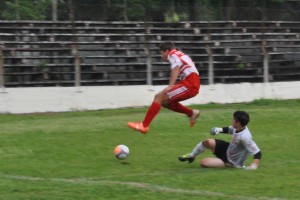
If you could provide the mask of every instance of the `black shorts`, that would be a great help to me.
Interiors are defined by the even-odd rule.
[[[224,141],[219,139],[215,139],[216,147],[215,145],[215,150],[214,154],[215,154],[217,158],[221,159],[224,163],[229,163],[229,161],[228,161],[226,153],[229,145],[229,142]]]

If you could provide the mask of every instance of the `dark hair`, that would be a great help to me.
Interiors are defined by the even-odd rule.
[[[169,51],[176,48],[174,44],[175,43],[169,42],[165,42],[159,45],[159,49],[160,51],[164,51],[165,53],[166,50],[170,50]]]
[[[249,123],[250,119],[249,114],[247,112],[243,111],[238,111],[234,112],[233,116],[235,120],[239,122],[242,126],[245,126]]]

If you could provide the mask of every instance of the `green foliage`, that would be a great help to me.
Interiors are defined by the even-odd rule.
[[[283,3],[288,0],[271,0],[272,2]]]
[[[179,15],[175,12],[169,12],[165,14],[165,22],[179,22],[180,20],[180,19]]]
[[[243,63],[240,63],[235,67],[238,69],[243,69],[247,66]]]
[[[37,66],[40,71],[47,70],[48,70],[48,65],[47,67],[48,62],[45,60],[41,60],[39,64]]]
[[[40,0],[36,1],[28,0],[19,0],[18,3],[15,1],[10,0],[6,0],[5,3],[6,4],[5,9],[2,13],[2,17],[7,20],[15,20],[17,19],[17,15],[19,15],[20,19],[23,20],[43,20],[47,17],[47,12],[45,11],[49,10],[49,8],[51,4],[51,0]]]
[[[233,19],[250,20],[262,19],[261,10],[264,5],[267,9],[275,7],[283,10],[290,6],[293,6],[293,12],[286,10],[283,14],[279,12],[275,12],[268,18],[273,19],[284,19],[297,20],[297,6],[299,3],[282,0],[254,0],[232,1],[206,0],[172,0],[167,2],[159,0],[107,0],[103,1],[95,0],[72,0],[75,13],[75,19],[80,20],[118,21],[163,21],[174,22],[190,20],[194,21],[203,20],[229,20]],[[0,10],[1,19],[16,20],[18,15],[21,20],[44,20],[50,18],[51,10],[51,0],[4,0],[0,2],[0,7],[5,7]],[[69,20],[69,0],[58,0],[58,8],[57,12],[59,20]],[[240,8],[254,14],[240,13],[235,12]],[[256,10],[255,15],[251,10]]]
[[[163,109],[154,121],[148,134],[144,135],[129,129],[125,123],[129,120],[142,120],[147,108],[107,110],[83,112],[55,113],[17,115],[5,114],[0,115],[0,124],[1,128],[0,139],[0,199],[11,200],[39,199],[52,200],[100,200],[104,199],[117,200],[133,199],[156,200],[179,199],[183,200],[204,199],[218,200],[237,199],[296,199],[300,196],[299,189],[299,169],[300,164],[298,159],[300,120],[300,100],[279,101],[275,100],[256,100],[258,101],[242,104],[230,104],[222,105],[218,104],[196,105],[192,107],[201,109],[202,113],[198,123],[192,129],[188,125],[188,119],[183,115]],[[212,126],[223,126],[230,125],[233,112],[238,109],[247,110],[252,118],[249,127],[256,142],[262,150],[263,156],[260,168],[255,171],[246,171],[238,169],[207,169],[199,167],[199,160],[205,157],[212,157],[212,153],[208,151],[201,155],[191,164],[178,162],[177,157],[190,151],[200,141],[209,137],[214,137],[226,140],[231,138],[227,135],[210,136],[208,132]],[[126,144],[130,149],[131,153],[127,160],[121,161],[116,159],[113,154],[114,147],[119,144]]]
[[[142,0],[144,1],[136,0],[129,0],[131,1],[127,1],[127,7],[126,11],[128,15],[129,21],[132,20],[136,20],[140,21],[141,20],[145,20],[152,21],[152,19],[156,14],[161,12],[161,11],[164,7],[165,3],[159,0]]]

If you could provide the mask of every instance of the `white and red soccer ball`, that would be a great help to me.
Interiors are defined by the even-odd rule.
[[[116,146],[114,150],[114,154],[116,158],[122,160],[126,159],[129,155],[129,148],[125,145],[121,144],[121,145]]]

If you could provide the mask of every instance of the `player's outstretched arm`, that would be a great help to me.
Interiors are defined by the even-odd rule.
[[[255,154],[252,162],[248,167],[245,167],[245,170],[254,170],[258,169],[258,165],[259,166],[262,155],[260,151],[259,152]]]
[[[233,131],[231,126],[227,127],[222,127],[224,128],[217,127],[213,127],[210,132],[211,135],[216,135],[220,133],[231,134],[232,134]]]
[[[245,167],[245,170],[254,170],[258,169],[258,168],[260,161],[259,159],[253,159],[253,162],[247,167]]]
[[[220,133],[223,133],[223,128],[215,127],[213,127],[210,132],[211,135],[216,135]]]

